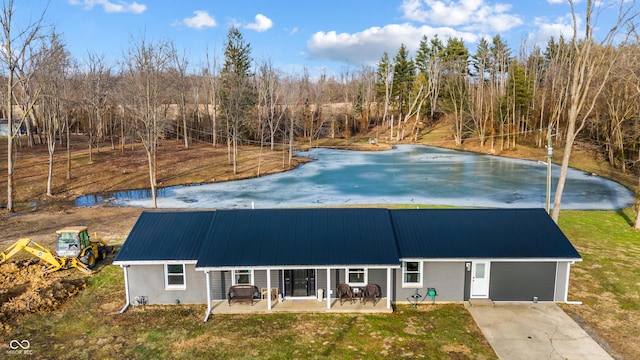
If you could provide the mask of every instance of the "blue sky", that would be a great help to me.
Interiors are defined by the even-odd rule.
[[[251,47],[254,60],[269,59],[276,66],[287,72],[298,72],[305,68],[314,73],[325,70],[337,74],[347,69],[357,69],[364,65],[375,65],[385,50],[393,57],[403,42],[411,52],[416,49],[423,34],[430,38],[437,34],[443,41],[452,36],[462,38],[473,55],[479,38],[501,34],[516,55],[523,40],[530,44],[544,44],[549,36],[564,33],[568,38],[572,34],[570,6],[566,0],[328,0],[321,1],[289,0],[272,1],[261,0],[182,0],[16,0],[15,9],[19,26],[37,18],[46,7],[45,21],[61,33],[72,54],[79,59],[84,59],[89,52],[103,56],[114,64],[131,45],[131,39],[143,36],[149,40],[169,40],[189,54],[191,67],[204,67],[206,51],[221,58],[229,26],[237,26]],[[582,12],[585,0],[577,0],[577,10]],[[607,16],[605,12],[598,21],[605,27]],[[614,0],[600,0],[605,3]]]

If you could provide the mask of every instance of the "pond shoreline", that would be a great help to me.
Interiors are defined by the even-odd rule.
[[[158,208],[252,208],[256,205],[263,208],[306,206],[330,206],[386,204],[406,204],[509,208],[522,207],[544,207],[544,185],[546,181],[546,167],[541,167],[533,160],[493,156],[420,145],[399,144],[391,151],[378,152],[337,150],[326,148],[313,148],[311,158],[316,158],[315,151],[321,154],[320,159],[288,171],[271,174],[269,178],[255,177],[228,182],[219,182],[200,185],[176,186],[160,189],[158,193]],[[631,204],[630,195],[618,184],[571,168],[564,200],[564,209],[619,209]],[[132,190],[86,196],[76,200],[75,206],[93,206],[100,205],[150,207],[150,190]],[[306,158],[308,154],[299,152],[297,157]],[[557,164],[552,173],[558,174]]]

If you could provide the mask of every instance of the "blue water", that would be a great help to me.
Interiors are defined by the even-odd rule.
[[[261,208],[379,204],[423,204],[509,208],[545,207],[547,166],[538,162],[505,158],[416,145],[398,145],[393,150],[376,152],[317,149],[312,150],[312,157],[316,159],[291,171],[250,179],[201,185],[179,186],[161,189],[158,194],[158,208]],[[632,205],[635,195],[618,183],[570,168],[561,204],[563,209],[619,209]],[[150,191],[143,190],[82,197],[75,203],[80,206],[103,204],[122,206],[151,207]],[[552,165],[552,203],[560,167]],[[301,151],[300,156],[308,155]]]

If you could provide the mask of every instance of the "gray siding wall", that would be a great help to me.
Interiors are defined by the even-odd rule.
[[[541,301],[553,301],[554,297],[556,274],[556,262],[492,262],[491,267],[489,291],[489,297],[495,301],[532,301],[534,296]]]
[[[254,285],[258,287],[259,289],[263,288],[267,288],[267,270],[255,270],[254,279]],[[278,288],[278,293],[281,294],[282,290],[280,287],[281,279],[280,270],[270,270],[271,272],[270,277],[271,275],[271,288]]]
[[[325,299],[328,294],[326,287],[327,287],[327,282],[326,269],[317,269],[316,272],[316,290],[319,289],[323,289],[323,295]],[[334,275],[333,270],[332,272],[332,276]]]
[[[203,272],[199,271],[195,271],[195,264],[189,264],[185,265],[185,272],[186,290],[165,290],[165,280],[164,265],[133,265],[128,268],[128,274],[129,290],[132,304],[136,296],[147,296],[149,304],[175,304],[177,299],[184,304],[207,304],[206,287],[206,279]]]
[[[231,286],[231,278],[230,271],[211,271],[209,275],[210,276],[212,296],[212,300],[222,300],[226,299],[226,295],[228,291],[229,286]]]
[[[567,290],[568,283],[566,283],[567,275],[569,271],[570,267],[568,262],[558,262],[557,267],[556,279],[555,294],[554,301],[565,301],[564,297]]]
[[[463,301],[465,281],[465,262],[431,262],[425,261],[423,264],[423,287],[417,289],[423,297],[427,297],[427,288],[435,288],[437,293],[434,301]],[[407,302],[409,297],[415,293],[415,288],[402,288],[402,269],[395,269],[394,284],[395,292],[392,300],[399,302]],[[430,301],[429,298],[424,301]]]
[[[380,288],[381,293],[381,297],[386,297],[388,292],[387,289],[387,269],[368,269],[368,284],[377,284]]]

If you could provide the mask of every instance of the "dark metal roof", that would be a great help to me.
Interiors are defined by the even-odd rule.
[[[211,211],[144,211],[140,216],[116,257],[115,262],[142,261],[183,260],[197,260],[204,237],[216,212]]]
[[[311,209],[228,210],[218,210],[214,221],[206,236],[206,241],[196,267],[255,266],[294,266],[349,265],[363,264],[376,265],[399,265],[399,258],[387,209],[315,208]]]
[[[390,210],[400,254],[402,258],[554,258],[579,259],[580,255],[562,232],[543,209],[420,209],[410,210]]]
[[[116,258],[116,262],[184,260],[197,260],[197,267],[290,266],[360,265],[398,265],[401,258],[484,258],[523,259],[546,258],[580,259],[578,252],[543,209],[437,209],[393,210],[370,208],[318,208],[314,209],[277,209],[198,211],[145,211],[140,216]]]

